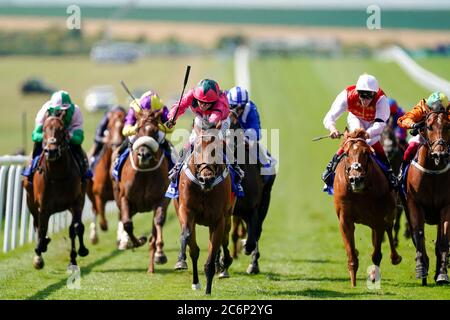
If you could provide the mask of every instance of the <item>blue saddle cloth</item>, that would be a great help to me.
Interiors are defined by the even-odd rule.
[[[112,173],[113,178],[117,181],[120,181],[121,175],[121,171],[126,160],[129,154],[130,150],[130,148],[126,148],[124,152],[118,157],[117,157],[113,166]]]
[[[227,165],[231,178],[232,184],[232,191],[236,196],[240,198],[244,197],[244,191],[239,179],[236,179],[237,174],[235,170],[229,165]],[[179,194],[179,188],[178,190],[179,182],[179,172],[176,176],[176,180],[171,182],[167,190],[166,189],[165,197],[172,199],[178,198]]]
[[[335,173],[332,173],[331,176],[330,180],[330,184],[325,184],[322,191],[325,192],[326,192],[330,195],[334,195],[334,188],[333,188]],[[387,175],[388,168],[386,166],[381,160],[376,157],[376,154],[372,154],[371,156],[373,160],[377,163],[380,168],[381,168],[385,175]]]

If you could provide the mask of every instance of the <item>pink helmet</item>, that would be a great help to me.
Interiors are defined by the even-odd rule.
[[[212,103],[218,100],[220,91],[219,86],[216,81],[208,79],[202,79],[198,84],[194,89],[194,90],[193,94],[196,99],[202,102],[208,103]]]

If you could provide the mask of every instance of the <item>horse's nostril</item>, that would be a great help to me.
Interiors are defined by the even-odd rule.
[[[350,183],[354,183],[355,182],[355,178],[354,177],[350,177],[350,179],[349,177]]]
[[[204,184],[205,182],[205,181],[204,177],[200,176],[198,179],[201,184]]]

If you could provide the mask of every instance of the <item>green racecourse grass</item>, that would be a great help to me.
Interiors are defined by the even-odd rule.
[[[360,225],[356,227],[356,244],[361,256],[357,287],[351,289],[347,269],[347,260],[331,197],[321,192],[320,174],[338,145],[337,141],[324,140],[311,143],[312,138],[326,133],[321,122],[335,96],[347,85],[354,83],[361,72],[375,73],[383,88],[403,105],[411,105],[429,93],[415,84],[394,64],[364,59],[291,59],[267,58],[253,61],[251,65],[252,97],[259,106],[264,127],[280,129],[280,171],[273,190],[271,206],[260,242],[260,274],[252,277],[244,273],[251,258],[241,255],[230,267],[231,278],[222,280],[215,277],[211,297],[204,296],[205,279],[203,270],[207,249],[207,228],[198,226],[198,241],[201,251],[199,262],[200,278],[203,288],[197,292],[191,291],[192,267],[188,257],[189,270],[185,272],[173,272],[179,247],[179,226],[171,204],[164,232],[166,253],[169,259],[168,264],[157,267],[154,275],[146,274],[148,259],[147,247],[142,247],[133,251],[119,252],[114,248],[115,214],[109,217],[111,231],[101,234],[98,246],[88,245],[90,256],[78,259],[82,275],[81,290],[68,290],[66,286],[69,245],[67,232],[55,236],[44,256],[46,267],[36,272],[31,265],[33,250],[31,244],[6,255],[0,255],[0,298],[7,299],[302,299],[450,299],[449,287],[436,287],[432,279],[435,260],[432,240],[436,233],[434,227],[427,227],[426,240],[431,266],[428,287],[422,287],[414,277],[415,253],[411,240],[400,239],[399,251],[404,260],[397,267],[390,264],[387,242],[383,244],[382,277],[381,290],[373,291],[366,289],[366,268],[371,264],[371,245],[369,228]],[[179,91],[186,62],[193,64],[190,86],[204,75],[215,77],[225,88],[232,83],[231,61],[195,60],[161,60],[141,62],[148,72],[148,78],[134,65],[112,68],[105,66],[93,66],[84,59],[63,60],[23,59],[0,59],[1,69],[10,68],[0,75],[3,118],[1,120],[2,144],[14,139],[17,131],[8,115],[13,115],[25,107],[34,112],[39,99],[21,100],[15,92],[17,81],[27,74],[40,70],[54,83],[58,83],[75,92],[78,99],[85,86],[99,82],[117,83],[120,77],[132,84],[151,82],[165,96]],[[147,233],[152,216],[147,213],[134,218],[137,234]],[[93,130],[98,116],[87,116],[87,131]],[[161,79],[151,75],[151,66],[160,70]],[[345,117],[341,117],[339,127],[344,128]]]

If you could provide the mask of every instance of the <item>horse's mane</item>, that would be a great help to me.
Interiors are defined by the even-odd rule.
[[[343,148],[345,144],[348,139],[368,139],[368,135],[366,131],[364,129],[360,128],[358,128],[351,132],[347,132],[347,130],[344,134],[344,139],[342,143],[341,144],[341,148]]]

